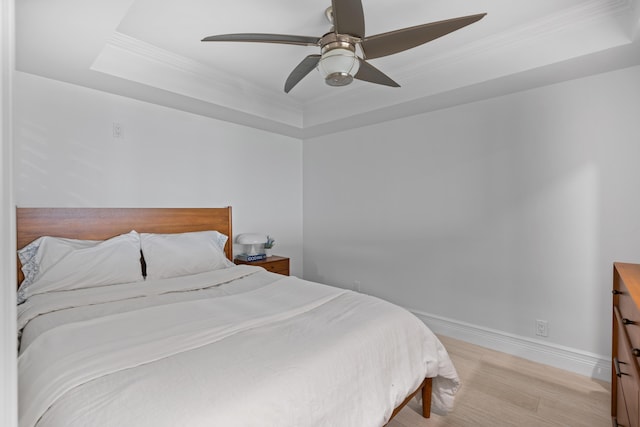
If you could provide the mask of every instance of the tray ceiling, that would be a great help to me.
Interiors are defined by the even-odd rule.
[[[331,27],[323,15],[330,2],[317,0],[239,0],[234,2],[145,0],[22,0],[16,3],[16,62],[18,70],[295,137],[306,138],[463,103],[600,72],[640,64],[640,46],[637,35],[640,21],[640,0],[463,0],[398,0],[391,2],[363,0],[366,34],[370,35],[435,21],[484,12],[488,15],[481,21],[417,48],[369,62],[402,85],[398,89],[358,81],[341,88],[327,86],[315,70],[286,95],[282,89],[290,71],[307,55],[319,52],[319,48],[259,43],[201,43],[203,37],[215,34],[253,32],[322,36]]]

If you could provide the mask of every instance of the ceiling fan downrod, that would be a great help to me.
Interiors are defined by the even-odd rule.
[[[332,6],[328,6],[330,7],[327,7],[324,13],[325,17],[329,22],[332,25],[334,25],[333,14],[333,10]],[[332,30],[333,32],[333,29]]]

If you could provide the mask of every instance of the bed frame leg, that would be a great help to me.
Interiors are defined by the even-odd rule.
[[[389,419],[389,421],[395,417],[410,401],[412,399],[420,392],[422,397],[422,414],[424,418],[430,418],[431,408],[432,386],[432,378],[425,378],[421,385],[412,393],[406,398],[402,404],[395,408]]]
[[[423,384],[422,391],[422,414],[424,418],[430,418],[431,410],[432,385],[432,378],[426,378]]]

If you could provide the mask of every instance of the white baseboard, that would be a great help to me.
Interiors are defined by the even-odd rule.
[[[611,382],[611,360],[607,357],[559,345],[519,336],[426,313],[417,310],[409,309],[435,333],[520,357],[533,361],[562,369],[607,382]]]

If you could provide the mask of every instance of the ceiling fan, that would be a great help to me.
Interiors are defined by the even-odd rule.
[[[206,37],[201,41],[236,42],[255,42],[289,44],[307,46],[319,46],[322,53],[309,55],[297,65],[286,80],[284,90],[287,93],[308,74],[315,68],[319,69],[325,77],[325,82],[331,86],[341,86],[348,85],[355,79],[393,87],[400,87],[398,83],[364,60],[388,56],[420,45],[433,40],[471,24],[483,18],[485,13],[456,18],[415,26],[371,36],[365,36],[364,15],[361,0],[332,0],[332,4],[324,13],[333,26],[330,31],[321,37],[273,34],[253,33],[225,34]],[[355,52],[358,45],[362,58]]]

